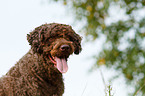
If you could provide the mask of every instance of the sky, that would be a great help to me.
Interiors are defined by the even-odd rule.
[[[78,33],[78,31],[81,26],[81,25],[77,26],[73,26],[73,24],[72,23],[74,19],[71,13],[67,9],[67,7],[57,3],[51,3],[46,1],[48,0],[0,0],[0,66],[1,64],[0,71],[0,76],[5,75],[8,70],[17,62],[21,57],[27,53],[30,48],[30,47],[26,39],[26,35],[37,27],[45,23],[52,23],[52,22],[72,25],[72,28],[79,34],[83,37],[83,34]],[[110,78],[115,75],[115,71],[112,69],[108,70],[104,67],[97,69],[91,73],[88,71],[94,63],[94,59],[91,58],[91,56],[97,54],[97,52],[101,50],[101,45],[104,40],[104,38],[99,38],[94,42],[86,43],[83,39],[82,45],[83,49],[80,55],[73,55],[69,57],[68,64],[69,68],[68,72],[63,75],[64,79],[65,87],[65,92],[63,96],[105,96],[105,91],[104,93],[105,86],[103,82],[101,73],[102,71],[103,75],[107,86],[108,82],[109,78]],[[129,92],[133,91],[133,88],[126,86],[125,83],[123,76],[122,77],[113,82],[111,82],[111,85],[113,89],[112,93],[116,96],[127,96],[127,92]],[[131,90],[126,90],[129,88]]]

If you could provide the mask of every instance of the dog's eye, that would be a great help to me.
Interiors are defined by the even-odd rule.
[[[67,38],[68,40],[73,41],[75,41],[73,40],[75,39],[70,36],[71,37]]]
[[[61,37],[63,38],[63,35],[58,36]]]

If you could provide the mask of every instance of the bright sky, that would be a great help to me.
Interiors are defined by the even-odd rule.
[[[41,24],[54,22],[59,23],[63,23],[71,25],[74,19],[73,18],[72,14],[69,13],[64,6],[54,3],[48,3],[47,0],[0,0],[0,45],[1,43],[0,50],[0,66],[1,64],[0,71],[0,76],[4,75],[30,48],[30,47],[26,39],[26,35],[36,27],[40,26]],[[63,96],[105,96],[103,80],[102,79],[99,69],[97,69],[93,73],[89,73],[88,71],[95,61],[90,57],[94,54],[98,52],[97,51],[101,50],[100,46],[102,42],[103,39],[99,40],[99,38],[96,42],[88,43],[83,42],[83,50],[81,54],[79,55],[75,55],[71,56],[68,62],[69,68],[68,72],[64,75],[65,88],[65,92]],[[124,78],[120,78],[116,81],[111,83],[113,90],[114,96],[127,96],[127,92],[129,87],[125,86]],[[115,72],[110,70],[106,70],[105,68],[101,68],[103,74],[106,82],[108,82],[109,78],[114,75]],[[80,26],[73,26],[74,31],[78,31],[78,30]],[[131,92],[134,89],[130,89]]]

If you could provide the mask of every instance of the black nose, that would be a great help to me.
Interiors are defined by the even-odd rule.
[[[70,48],[70,46],[68,45],[61,45],[60,48],[61,51],[68,51]]]

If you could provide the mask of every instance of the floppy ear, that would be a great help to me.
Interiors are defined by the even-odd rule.
[[[82,38],[77,34],[75,34],[76,36],[75,37],[77,38],[74,38],[75,49],[74,53],[77,54],[79,54],[81,51],[82,50],[81,43]]]
[[[27,39],[29,43],[30,46],[31,44],[31,48],[35,53],[38,52],[36,53],[41,53],[44,51],[42,49],[44,45],[43,43],[44,37],[44,31],[43,33],[42,28],[38,28],[40,27],[36,28],[35,29],[35,30],[31,32],[29,33],[31,34],[27,34]]]
[[[40,52],[40,47],[39,34],[37,31],[33,31],[31,32],[29,33],[31,34],[27,34],[27,39],[29,43],[29,46],[30,44],[32,49],[36,54],[36,52]]]
[[[70,41],[72,41],[74,45],[74,49],[75,47],[74,52],[75,54],[79,54],[81,51],[82,50],[81,43],[82,38],[80,37],[81,36],[76,33],[75,32],[72,28],[71,26],[68,26],[67,31],[66,30],[67,33],[65,34],[69,37]]]

